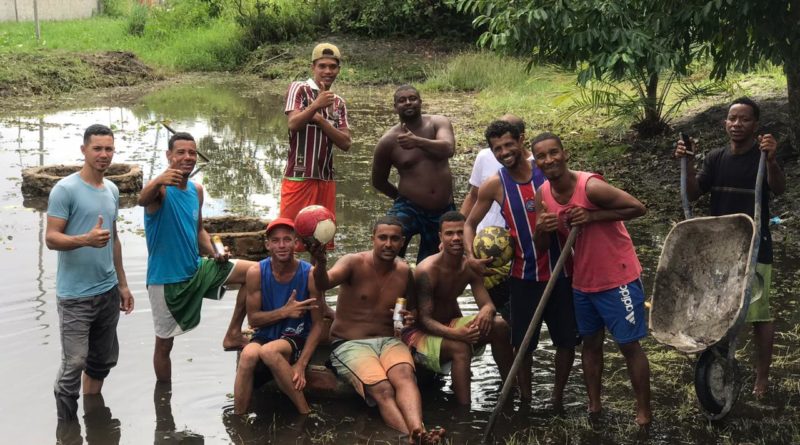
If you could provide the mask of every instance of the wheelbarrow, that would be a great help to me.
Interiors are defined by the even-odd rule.
[[[745,214],[692,218],[686,189],[687,157],[681,158],[681,188],[682,204],[686,219],[674,226],[665,239],[656,273],[649,320],[652,335],[658,341],[687,354],[699,354],[694,371],[694,384],[699,405],[710,420],[720,419],[727,415],[738,398],[741,387],[740,371],[735,357],[737,336],[744,322],[750,302],[760,238],[761,197],[766,153],[762,152],[760,160],[755,189],[754,219]]]

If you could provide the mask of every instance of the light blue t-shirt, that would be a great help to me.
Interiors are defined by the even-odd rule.
[[[59,251],[56,281],[56,292],[58,298],[74,298],[101,295],[119,283],[117,277],[113,261],[113,252],[114,236],[113,225],[117,218],[119,199],[119,191],[114,183],[104,178],[103,188],[96,188],[84,181],[77,172],[59,181],[50,192],[47,212],[48,216],[66,220],[65,234],[71,236],[84,234],[92,230],[97,224],[99,214],[103,217],[103,228],[111,231],[111,237],[105,247],[97,248],[88,246],[66,251]]]

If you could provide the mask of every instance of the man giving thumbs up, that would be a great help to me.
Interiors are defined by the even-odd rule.
[[[86,160],[81,170],[59,181],[52,190],[49,197],[46,242],[49,249],[58,251],[56,290],[63,353],[54,389],[59,421],[75,421],[82,373],[83,377],[84,394],[99,394],[105,378],[117,361],[119,349],[116,331],[120,311],[131,312],[134,306],[134,299],[128,287],[121,256],[121,245],[117,236],[116,223],[119,201],[119,191],[114,183],[104,178],[104,173],[111,163],[114,152],[114,139],[112,131],[104,125],[92,125],[86,129],[81,150]]]

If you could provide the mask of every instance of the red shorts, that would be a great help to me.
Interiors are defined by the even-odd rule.
[[[307,179],[300,181],[291,180],[284,178],[281,185],[280,217],[286,217],[293,220],[299,211],[305,207],[312,205],[320,205],[325,207],[331,211],[335,215],[335,206],[336,186],[335,181],[329,181],[314,179]],[[333,249],[334,244],[332,240],[327,246],[328,250]],[[296,251],[305,251],[304,245],[299,244],[301,247]]]

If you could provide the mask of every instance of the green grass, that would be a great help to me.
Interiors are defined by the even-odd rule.
[[[559,131],[568,128],[577,121],[573,119],[568,122],[561,122],[559,115],[569,106],[569,101],[563,100],[564,95],[576,91],[574,73],[547,66],[534,66],[528,72],[526,62],[517,58],[500,56],[489,52],[464,52],[450,59],[442,68],[434,69],[420,89],[424,92],[455,91],[476,94],[475,118],[473,121],[482,123],[474,134],[467,135],[467,143],[482,143],[481,136],[485,124],[509,112],[521,117],[526,123],[530,132],[534,134],[541,131]],[[585,123],[587,118],[583,115],[580,120]]]
[[[226,20],[215,20],[202,27],[175,29],[165,35],[152,36],[148,34],[140,37],[127,34],[127,20],[122,18],[94,17],[90,19],[53,22],[41,22],[42,39],[38,43],[35,38],[33,24],[29,22],[13,23],[0,23],[0,54],[30,53],[43,51],[76,52],[88,53],[102,51],[131,51],[147,64],[167,70],[198,71],[232,70],[245,58],[246,52],[239,42],[239,30],[234,22]]]

